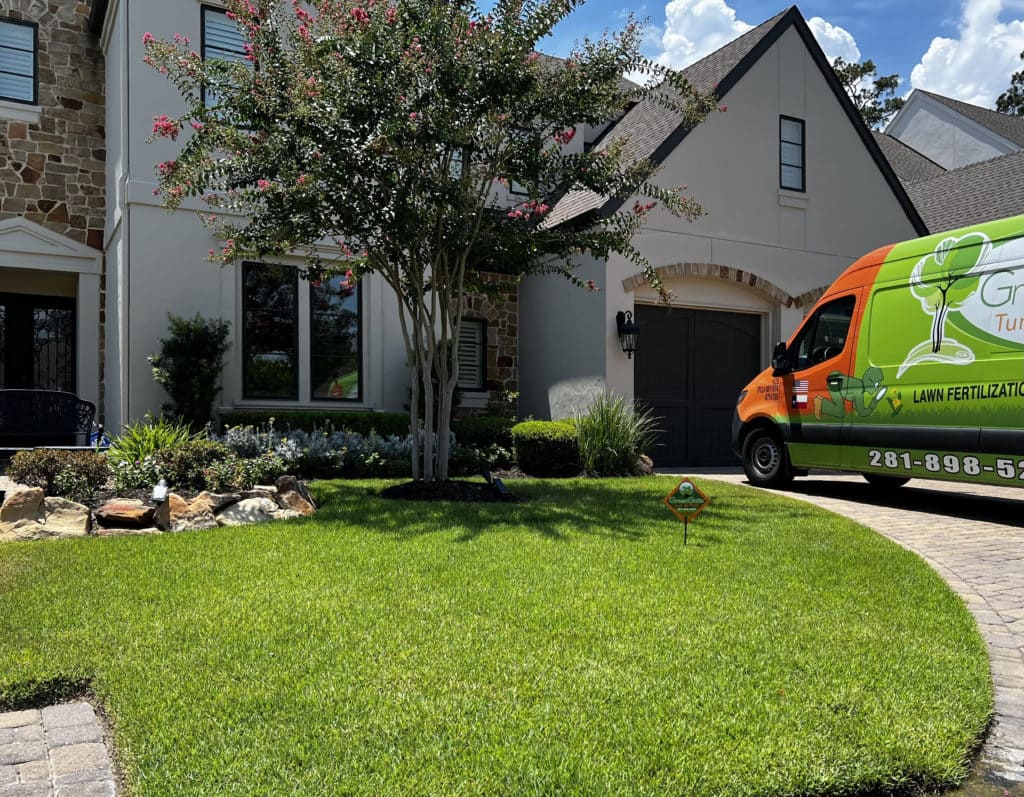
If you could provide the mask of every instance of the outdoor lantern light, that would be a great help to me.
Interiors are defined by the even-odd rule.
[[[168,485],[165,479],[161,478],[153,488],[151,499],[154,503],[162,503],[167,499],[168,491]]]
[[[623,352],[627,354],[627,358],[631,359],[633,354],[636,350],[639,332],[639,327],[634,323],[632,312],[628,311],[619,311],[616,315],[616,321],[618,334]]]

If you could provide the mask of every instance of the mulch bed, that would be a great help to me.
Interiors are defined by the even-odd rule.
[[[487,483],[450,480],[443,482],[412,481],[385,488],[380,493],[381,497],[408,500],[431,501],[481,502],[496,502],[519,501],[518,497],[508,492],[502,493],[497,486]]]

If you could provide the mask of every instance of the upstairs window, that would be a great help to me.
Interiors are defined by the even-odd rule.
[[[204,60],[217,60],[248,63],[245,59],[245,39],[237,24],[227,17],[227,11],[205,6],[202,9],[202,56]],[[214,94],[206,91],[204,86],[203,98],[207,108],[216,105],[217,100]]]
[[[7,19],[2,19],[0,23],[0,99],[33,105],[38,103],[37,56],[38,32],[36,24]]]
[[[780,116],[780,188],[805,192],[805,155],[804,142],[805,124],[803,120]]]
[[[486,321],[479,319],[464,318],[461,323],[458,345],[459,376],[457,384],[460,389],[471,391],[482,391],[486,389]]]

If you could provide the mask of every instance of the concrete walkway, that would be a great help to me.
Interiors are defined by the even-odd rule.
[[[874,489],[857,475],[814,475],[796,480],[791,490],[778,493],[804,500],[862,523],[918,554],[933,567],[968,604],[989,647],[996,702],[996,722],[983,749],[979,768],[987,779],[997,778],[1011,786],[1013,794],[1024,793],[1024,490],[917,480],[887,494]],[[722,470],[685,475],[747,484],[741,472]]]
[[[111,764],[98,719],[92,706],[85,702],[72,702],[39,709],[0,713],[0,797],[115,797],[116,789]]]

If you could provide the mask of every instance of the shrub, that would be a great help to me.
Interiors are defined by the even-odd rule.
[[[287,470],[284,460],[272,454],[266,454],[258,457],[246,458],[230,456],[226,459],[213,461],[204,471],[204,480],[207,488],[215,492],[236,491],[249,489],[258,484],[271,484]]]
[[[511,430],[516,424],[516,419],[505,417],[481,415],[452,421],[452,429],[459,445],[483,449],[493,445],[511,449],[513,445]]]
[[[579,451],[575,426],[572,421],[524,421],[514,426],[511,431],[515,447],[517,461],[521,469],[529,475],[544,477],[569,476],[577,475],[580,471]]]
[[[220,441],[198,437],[175,447],[162,449],[155,454],[153,458],[157,467],[159,476],[165,479],[171,487],[201,489],[207,487],[205,470],[217,462],[229,459],[231,455],[230,449]]]
[[[406,435],[409,431],[409,415],[405,413],[385,413],[329,410],[249,411],[228,412],[221,416],[222,429],[240,426],[249,426],[259,429],[274,427],[291,431],[300,430],[306,432],[351,431],[365,436],[374,431],[381,436]]]
[[[659,429],[657,422],[649,410],[639,411],[631,400],[602,392],[585,412],[577,412],[574,420],[578,441],[581,462],[584,472],[593,476],[613,476],[636,475],[639,456],[653,446]]]
[[[94,492],[105,484],[110,475],[106,455],[90,451],[74,451],[54,449],[37,449],[29,451],[20,451],[15,454],[6,472],[11,480],[32,486],[42,487],[47,495],[65,497],[78,501],[88,500]]]
[[[186,424],[162,418],[156,419],[148,415],[145,420],[126,425],[119,436],[112,441],[108,454],[110,468],[117,489],[135,489],[153,485],[161,476],[161,464],[157,459],[158,452],[177,449],[197,438]]]
[[[149,357],[154,379],[168,392],[171,401],[163,406],[174,418],[196,430],[203,428],[211,421],[213,404],[219,390],[225,355],[229,347],[229,323],[216,319],[205,319],[198,313],[189,319],[169,314],[169,337],[160,340],[160,351]]]

